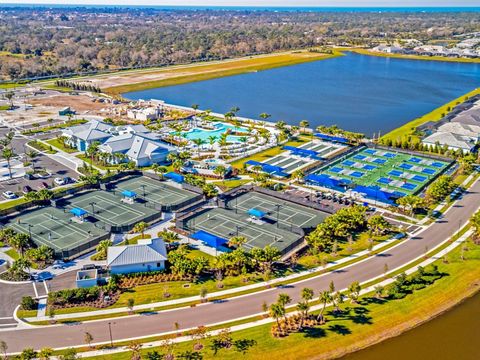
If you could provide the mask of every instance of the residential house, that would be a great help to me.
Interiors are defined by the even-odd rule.
[[[112,274],[123,274],[140,272],[159,271],[165,269],[165,263],[167,260],[167,253],[164,241],[158,237],[154,239],[149,239],[139,240],[137,245],[113,246],[109,247],[107,251],[107,266]]]
[[[422,140],[423,144],[429,146],[427,147],[433,148],[436,146],[446,146],[450,150],[455,150],[453,151],[461,150],[465,153],[468,153],[474,150],[476,143],[476,139],[470,137],[447,132],[442,132],[438,131],[440,132],[436,132]]]
[[[135,108],[127,110],[127,117],[134,120],[145,121],[151,120],[150,121],[159,119],[162,115],[162,111],[161,111],[160,107],[149,107],[145,108]]]

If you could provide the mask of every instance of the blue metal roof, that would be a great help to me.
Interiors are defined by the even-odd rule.
[[[284,146],[283,149],[287,150],[293,153],[293,154],[305,157],[317,157],[318,153],[318,152],[311,150],[303,149],[291,146]]]
[[[76,216],[79,217],[83,216],[87,214],[87,211],[83,209],[79,208],[74,208],[70,210],[70,214],[71,213]]]
[[[123,196],[130,198],[134,198],[138,195],[134,192],[129,190],[124,190],[122,193]]]
[[[184,176],[181,175],[174,172],[169,172],[164,175],[164,177],[170,179],[175,182],[179,183],[183,183],[184,181]]]
[[[284,177],[288,177],[289,176],[284,170],[282,167],[272,165],[265,163],[259,162],[254,160],[250,160],[244,163],[247,165],[256,166],[258,166],[257,165],[262,167],[262,171],[271,174],[278,176]]]
[[[266,213],[258,209],[252,208],[247,211],[247,213],[250,215],[259,218],[259,219],[264,217],[266,214]]]
[[[348,139],[341,137],[328,135],[320,133],[316,133],[315,136],[321,139],[334,142],[347,143],[349,142]]]
[[[199,230],[190,236],[191,238],[205,242],[207,245],[216,248],[218,248],[223,245],[229,242],[225,239],[209,233],[203,230]]]

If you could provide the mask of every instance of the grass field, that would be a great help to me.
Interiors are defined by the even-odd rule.
[[[105,92],[112,94],[116,94],[147,89],[181,84],[240,74],[248,72],[253,72],[292,65],[307,62],[321,60],[341,56],[341,52],[336,52],[332,55],[303,51],[294,51],[290,52],[265,55],[214,62],[200,63],[189,65],[171,67],[162,69],[138,72],[133,72],[123,75],[119,73],[114,76],[128,79],[122,85],[102,86],[102,81],[98,82]],[[157,77],[157,80],[151,79]]]
[[[361,301],[359,305],[347,304],[342,307],[344,311],[342,315],[335,317],[327,310],[327,324],[312,331],[297,333],[281,339],[275,339],[270,334],[270,325],[263,325],[233,333],[234,339],[255,339],[258,343],[246,353],[241,355],[233,350],[222,350],[215,356],[208,347],[203,351],[204,359],[236,359],[240,356],[244,359],[273,359],[280,358],[286,360],[308,359],[312,358],[323,359],[338,357],[393,336],[414,327],[444,311],[478,290],[478,279],[480,275],[480,247],[469,243],[470,250],[467,254],[467,260],[463,261],[459,258],[460,250],[456,250],[449,255],[449,264],[437,261],[440,271],[449,274],[428,287],[417,291],[400,300],[382,301]],[[104,355],[90,359],[120,360],[127,360],[131,358],[129,352],[110,355]],[[192,349],[193,343],[187,342],[175,345],[175,352],[180,352]]]
[[[54,138],[52,139],[46,140],[45,142],[65,152],[69,153],[73,153],[78,152],[78,150],[74,148],[66,147],[63,144],[63,143],[56,138]]]

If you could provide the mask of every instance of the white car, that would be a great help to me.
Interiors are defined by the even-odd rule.
[[[14,199],[18,197],[14,192],[10,191],[5,191],[4,193],[3,191],[3,196],[8,199]]]
[[[54,183],[59,186],[64,185],[65,185],[65,182],[63,178],[60,178],[58,177],[54,179]]]

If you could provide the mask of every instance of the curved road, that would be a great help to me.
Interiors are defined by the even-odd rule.
[[[114,340],[145,336],[173,330],[176,322],[180,325],[180,329],[210,324],[247,316],[261,312],[261,306],[264,301],[269,304],[275,301],[278,293],[287,293],[291,296],[294,303],[298,301],[300,290],[304,287],[314,288],[317,294],[321,289],[327,289],[329,284],[332,279],[338,289],[346,288],[353,281],[364,282],[383,274],[384,264],[388,264],[390,270],[401,266],[424,254],[426,248],[431,249],[446,240],[464,224],[477,209],[480,204],[480,184],[478,180],[466,194],[451,207],[441,219],[412,238],[389,250],[347,268],[283,288],[275,288],[264,292],[195,307],[168,311],[153,315],[112,319],[112,334]],[[84,332],[87,331],[93,335],[95,342],[109,342],[108,319],[94,322],[75,325],[62,325],[51,327],[11,330],[0,332],[0,339],[6,341],[10,352],[20,351],[26,347],[32,347],[38,349],[44,347],[65,347],[84,344]]]

